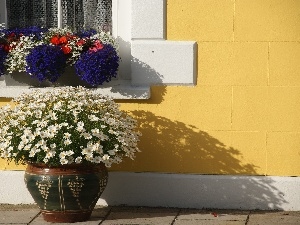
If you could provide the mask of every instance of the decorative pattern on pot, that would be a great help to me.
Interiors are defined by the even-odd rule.
[[[72,222],[85,221],[89,218],[96,203],[107,185],[108,175],[105,165],[102,163],[98,165],[67,165],[55,167],[49,167],[43,164],[28,164],[25,174],[25,182],[30,193],[41,210],[45,220],[51,222]]]

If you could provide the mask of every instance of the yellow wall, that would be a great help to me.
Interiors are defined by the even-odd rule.
[[[221,174],[296,175],[300,175],[300,34],[300,0],[167,0],[167,40],[193,40],[198,42],[198,64],[197,85],[193,87],[156,86],[151,88],[151,100],[118,101],[124,110],[131,112],[140,122],[140,129],[143,134],[140,144],[142,153],[138,153],[135,161],[127,160],[118,166],[113,166],[110,170],[133,171],[141,172],[146,171],[180,173]],[[0,169],[5,168],[5,163],[0,163]],[[13,166],[6,169],[16,169]]]
[[[0,159],[0,170],[21,170],[22,168],[22,170],[26,167],[23,165],[15,165],[15,163],[11,162],[9,163],[1,158]],[[3,98],[0,97],[0,107],[5,105],[9,103],[11,99]]]

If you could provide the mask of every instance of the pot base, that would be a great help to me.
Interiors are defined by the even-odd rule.
[[[48,222],[63,223],[70,223],[86,221],[90,218],[92,211],[51,211],[41,210],[44,220]]]

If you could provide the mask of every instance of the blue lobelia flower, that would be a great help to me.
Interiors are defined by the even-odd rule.
[[[37,78],[41,82],[45,80],[49,80],[51,82],[55,82],[61,75],[64,71],[66,66],[66,58],[62,50],[59,46],[55,46],[43,44],[32,49],[30,53],[27,55],[26,60],[27,65],[26,68],[26,72]]]
[[[112,78],[117,76],[118,69],[119,65],[119,61],[120,59],[114,47],[109,44],[104,44],[102,49],[95,51],[87,51],[82,54],[75,64],[76,73],[81,79],[85,81],[92,86],[96,86],[101,85],[105,82],[109,82]]]

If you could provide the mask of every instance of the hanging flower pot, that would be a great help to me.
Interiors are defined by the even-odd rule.
[[[87,165],[77,164],[63,165],[54,167],[50,167],[45,164],[28,163],[24,179],[28,190],[39,207],[45,220],[49,222],[79,222],[88,220],[97,201],[107,185],[108,177],[107,169],[103,163],[96,165]]]

